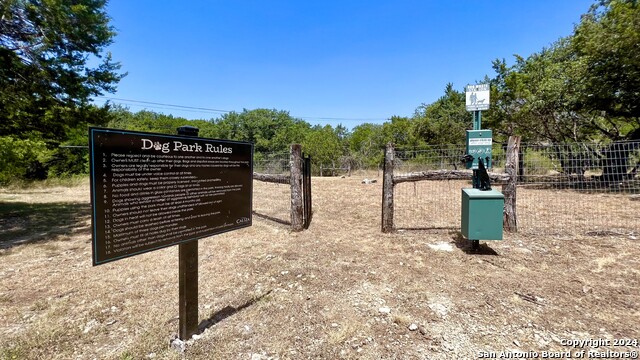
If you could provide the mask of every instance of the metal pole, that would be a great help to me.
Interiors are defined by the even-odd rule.
[[[198,241],[194,240],[186,243],[179,244],[179,338],[184,341],[189,339],[198,332]],[[177,129],[179,135],[194,136],[198,135],[199,129],[191,126],[182,126]]]
[[[481,111],[479,110],[477,110],[473,112],[473,130],[481,130]]]
[[[481,111],[477,110],[473,112],[473,130],[481,130]],[[473,188],[480,188],[480,181],[478,173],[478,170],[474,169],[472,177],[472,184]],[[479,240],[472,240],[472,249],[475,251],[479,249]]]
[[[473,112],[473,130],[481,130],[481,111],[477,110]],[[477,173],[477,170],[473,170],[472,180],[472,184],[473,188],[479,188],[480,186],[479,177]]]

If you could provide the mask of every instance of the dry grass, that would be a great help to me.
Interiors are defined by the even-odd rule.
[[[309,230],[292,234],[286,225],[254,216],[254,226],[200,241],[200,282],[199,286],[200,318],[211,324],[182,356],[167,346],[178,327],[177,247],[164,249],[92,268],[91,262],[90,225],[88,219],[89,185],[63,188],[0,191],[0,359],[171,359],[334,358],[355,359],[431,358],[472,359],[478,352],[517,349],[524,351],[571,350],[559,344],[559,339],[640,338],[640,250],[638,241],[625,236],[563,237],[510,234],[504,241],[483,244],[481,253],[472,254],[455,231],[403,231],[392,234],[380,234],[381,178],[375,185],[360,184],[360,178],[313,178],[314,218]],[[286,191],[271,184],[256,187],[256,208],[288,222]],[[453,251],[436,251],[428,244],[451,244]],[[389,307],[390,314],[380,313],[380,307]],[[410,324],[417,324],[420,330],[409,331]]]

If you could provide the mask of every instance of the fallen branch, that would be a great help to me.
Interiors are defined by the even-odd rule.
[[[518,292],[514,292],[514,293],[524,300],[535,304],[540,306],[544,306],[545,305],[540,302],[541,298],[538,297],[526,294],[523,294]]]
[[[430,170],[403,175],[393,176],[393,185],[404,182],[412,182],[426,180],[470,180],[473,174],[471,170]],[[488,173],[492,183],[501,184],[506,183],[509,179],[509,175],[504,173]]]
[[[275,183],[288,184],[290,183],[290,176],[286,175],[279,175],[267,174],[255,173],[254,171],[253,175],[253,179],[265,182]]]

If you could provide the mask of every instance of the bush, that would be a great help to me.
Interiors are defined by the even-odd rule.
[[[524,169],[525,175],[547,175],[552,171],[557,170],[560,166],[551,159],[549,153],[544,150],[538,150],[526,149],[524,153]]]
[[[62,178],[68,178],[77,175],[85,175],[89,174],[89,153],[87,148],[60,148],[53,151],[51,156],[47,163],[48,171],[48,175]]]
[[[46,179],[48,169],[46,165],[52,154],[43,140],[23,139],[19,139],[12,136],[4,136],[0,138],[0,184],[5,185],[15,180],[39,180]]]

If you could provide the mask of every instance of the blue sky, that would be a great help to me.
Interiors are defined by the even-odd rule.
[[[584,0],[486,1],[331,1],[205,1],[110,0],[107,11],[118,34],[108,50],[128,74],[120,83],[117,92],[106,97],[138,101],[111,100],[127,106],[133,111],[146,109],[191,119],[208,119],[220,117],[220,112],[178,108],[140,102],[176,105],[209,109],[241,111],[245,109],[270,108],[286,111],[313,124],[343,124],[350,128],[365,122],[381,123],[393,115],[410,116],[419,105],[437,100],[449,82],[462,92],[465,85],[493,75],[490,62],[499,57],[513,63],[513,54],[527,56],[572,33],[573,27],[593,2]]]

